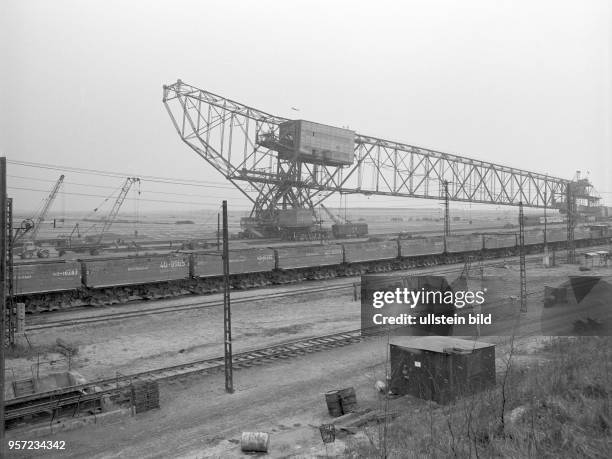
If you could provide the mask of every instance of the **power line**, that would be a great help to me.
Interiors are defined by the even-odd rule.
[[[137,198],[126,198],[126,200],[137,200],[151,202],[164,203],[177,204],[200,205],[209,205],[209,203],[196,202],[190,201],[181,201],[161,200],[157,199]],[[82,193],[61,191],[57,194],[67,195],[71,195],[88,197],[107,198],[109,196],[97,194]],[[8,189],[19,190],[37,192],[41,192],[48,193],[48,190],[36,189],[32,188],[22,187],[9,186]],[[219,197],[209,196],[201,196],[202,199],[210,199],[218,201]]]
[[[145,190],[141,190],[141,193],[145,193],[181,196],[190,197],[200,197],[202,196],[197,194],[183,193],[178,193],[162,191]],[[64,181],[64,185],[70,185],[88,187],[92,188],[107,189],[111,189],[115,190],[118,188],[115,186],[103,185],[98,185]],[[13,175],[8,175],[8,177],[20,179],[37,181],[46,182],[56,182],[56,180],[46,179],[42,178],[28,177]],[[220,199],[227,196],[226,194],[220,196],[216,196]],[[230,189],[238,190],[232,187],[227,187]],[[220,186],[215,188],[221,188]]]
[[[211,188],[216,188],[233,189],[233,187],[227,185],[222,182],[204,181],[192,179],[182,179],[167,177],[143,175],[141,174],[129,174],[125,172],[120,172],[106,171],[95,169],[90,169],[41,163],[12,160],[6,160],[9,164],[42,169],[93,175],[124,178],[128,175],[139,177],[142,180],[158,183],[163,183],[179,185],[204,187]]]

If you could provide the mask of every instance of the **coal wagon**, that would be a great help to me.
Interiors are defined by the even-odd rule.
[[[275,258],[273,249],[265,248],[249,248],[249,249],[229,250],[229,270],[232,275],[238,274],[264,272],[273,270],[275,267]],[[204,253],[194,253],[192,256],[192,277],[204,277],[219,276],[223,275],[223,265],[222,254],[219,252],[208,252]]]
[[[471,234],[464,234],[466,235],[448,236],[446,238],[446,252],[451,253],[456,253],[480,251],[483,247],[483,239],[481,235]]]
[[[567,239],[567,232],[566,228],[552,228],[554,229],[549,229],[547,232],[547,242],[559,242],[566,241]]]
[[[342,245],[338,244],[324,245],[319,245],[286,247],[276,249],[277,264],[277,268],[285,270],[289,269],[310,268],[322,266],[339,265],[343,262],[343,254]]]
[[[336,277],[337,273],[337,269],[343,262],[343,247],[339,244],[316,244],[318,245],[285,247],[275,249],[277,270],[273,275],[274,282],[279,283],[287,283],[305,280],[306,279],[323,279]]]
[[[610,234],[609,228],[607,225],[603,224],[599,224],[597,225],[591,225],[589,228],[590,234],[592,239],[598,239],[608,237]]]
[[[167,255],[136,257],[88,260],[83,260],[83,281],[86,286],[93,289],[127,285],[133,285],[180,280],[189,278],[189,254],[171,254]]]
[[[582,227],[576,227],[574,230],[574,239],[577,240],[591,239],[591,234],[588,228]]]
[[[42,293],[55,292],[79,289],[82,285],[81,266],[79,262],[73,261],[51,261],[47,262],[25,263],[15,264],[13,268],[14,275],[13,280],[14,295],[23,295],[35,293]]]
[[[498,234],[483,234],[483,244],[485,249],[490,250],[500,249],[507,248],[514,248],[517,244],[517,237],[516,233],[508,234]]]
[[[532,245],[543,244],[544,240],[544,235],[543,231],[538,229],[539,230],[533,230],[525,231],[524,236],[524,244],[527,245]]]
[[[395,262],[396,264],[399,253],[399,246],[397,240],[390,240],[386,241],[367,242],[353,243],[347,243],[343,244],[345,265],[343,275],[357,275],[369,272],[384,272],[392,270]]]
[[[344,261],[347,263],[358,263],[397,258],[399,254],[398,244],[396,240],[391,240],[389,241],[368,242],[354,243],[347,243],[343,244],[344,250]]]
[[[237,288],[244,288],[267,285],[272,282],[270,272],[274,270],[276,262],[275,257],[274,250],[269,248],[248,248],[248,249],[229,250],[229,269],[231,277],[232,285]],[[192,258],[191,275],[195,278],[203,278],[219,276],[223,276],[223,260],[220,252],[208,252],[204,253],[193,253]]]
[[[400,239],[399,244],[400,255],[404,257],[439,255],[444,252],[444,239],[441,237],[430,237],[428,238],[422,238]]]

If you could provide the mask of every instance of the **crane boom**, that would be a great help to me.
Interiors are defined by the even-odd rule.
[[[38,216],[30,233],[29,238],[33,243],[36,240],[40,227],[53,203],[64,180],[64,175],[60,175],[59,179],[58,179],[47,198],[45,200],[42,208]]]
[[[567,192],[569,188],[583,207],[592,208],[599,202],[588,179],[576,181],[430,149],[361,134],[351,130],[304,120],[292,120],[265,112],[177,80],[163,87],[163,102],[174,126],[181,139],[253,203],[250,216],[244,220],[245,226],[274,234],[280,212],[285,209],[313,209],[335,193],[402,197],[438,200],[447,196],[449,201],[501,205],[562,209],[567,207]]]
[[[116,218],[119,211],[131,187],[135,183],[139,183],[141,179],[134,177],[127,177],[121,189],[117,198],[114,203],[112,208],[107,216],[104,221],[103,226],[95,242],[94,249],[100,246],[103,237],[106,232],[111,226]]]
[[[320,205],[335,224],[342,224],[342,222],[324,205],[322,204],[320,204]]]

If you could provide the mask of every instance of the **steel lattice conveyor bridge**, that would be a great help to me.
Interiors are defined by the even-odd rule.
[[[448,200],[499,205],[523,205],[529,207],[565,209],[569,189],[579,204],[589,207],[595,205],[599,198],[592,196],[592,187],[586,179],[574,181],[387,140],[355,133],[350,160],[340,164],[314,158],[303,160],[303,156],[293,155],[279,135],[284,125],[291,120],[273,115],[179,81],[164,87],[163,102],[182,140],[239,189],[254,204],[251,216],[262,222],[272,220],[279,209],[313,208],[335,193],[407,197],[441,200],[446,195],[444,184],[448,183]]]

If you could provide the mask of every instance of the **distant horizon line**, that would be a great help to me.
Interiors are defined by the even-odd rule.
[[[349,213],[361,210],[393,211],[425,211],[440,212],[444,210],[439,207],[392,207],[382,208],[379,206],[373,206],[351,207],[348,209],[338,207],[328,206],[326,207],[331,210],[345,212]],[[211,207],[198,210],[185,210],[181,211],[173,210],[144,210],[137,214],[133,212],[119,212],[117,217],[124,216],[129,216],[164,215],[191,215],[196,214],[202,211],[209,213],[218,209],[220,211],[219,207]],[[87,216],[91,218],[104,218],[105,214],[86,215],[91,213],[91,209],[84,210],[67,210],[60,213],[56,211],[50,211],[46,219],[59,218],[67,216]],[[463,213],[467,212],[504,213],[512,208],[516,209],[516,206],[502,206],[505,208],[497,209],[468,209],[462,208],[453,210],[456,213]],[[20,211],[13,211],[14,217],[24,217],[28,218],[36,213],[36,211]],[[527,208],[524,212],[543,214],[544,209],[536,208]],[[249,213],[252,209],[231,209],[230,206],[229,213]],[[547,212],[551,215],[559,213],[559,209],[547,209]]]

